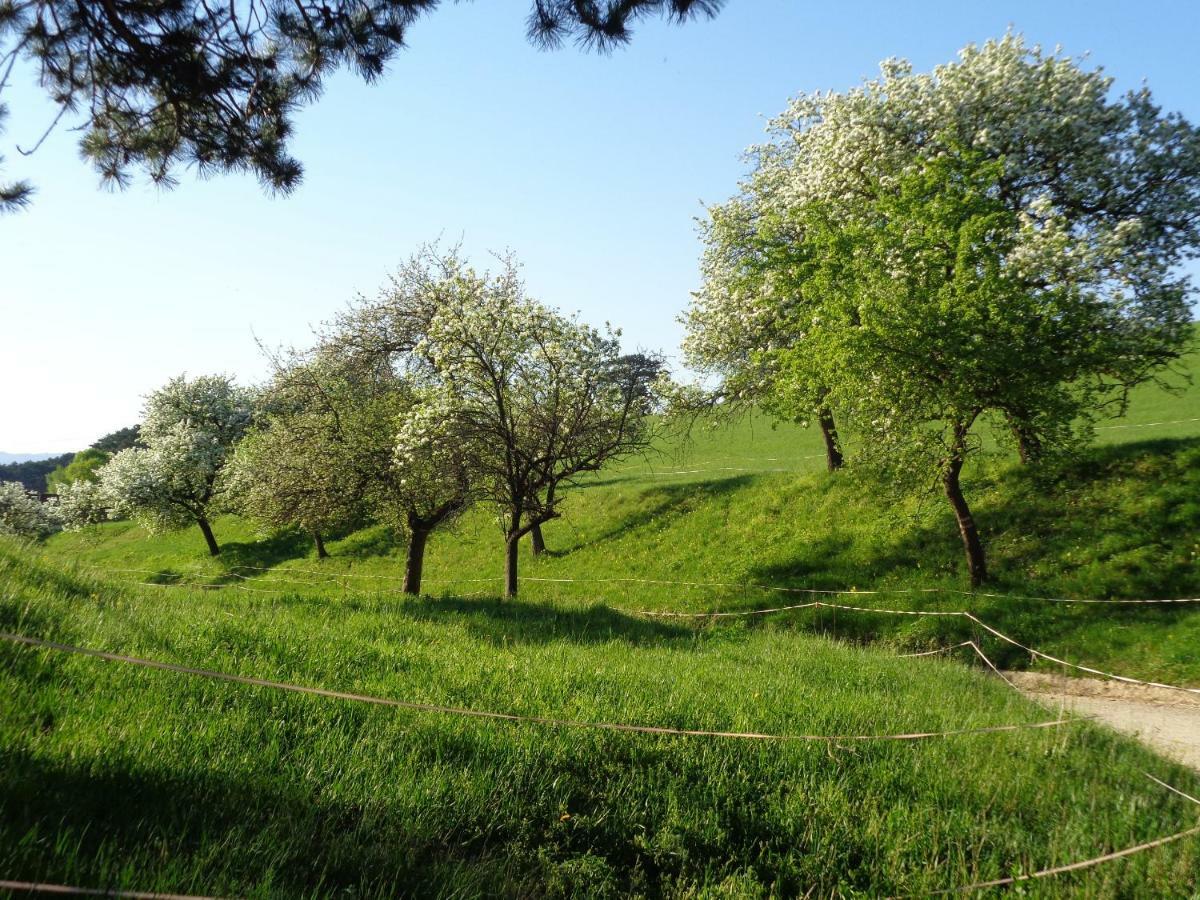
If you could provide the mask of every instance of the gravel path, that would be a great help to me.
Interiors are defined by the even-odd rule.
[[[1117,730],[1133,735],[1164,755],[1200,770],[1200,696],[1173,691],[1092,679],[1083,679],[1024,672],[1006,672],[1006,676],[1031,697],[1049,706],[1061,706],[1078,712],[1097,716],[1098,720]]]

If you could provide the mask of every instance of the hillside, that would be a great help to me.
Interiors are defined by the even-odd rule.
[[[523,596],[528,599],[610,604],[627,608],[692,612],[771,607],[813,599],[778,589],[884,591],[875,604],[934,610],[970,609],[1007,634],[1074,661],[1147,679],[1200,685],[1200,605],[1065,604],[1014,598],[1145,599],[1200,597],[1200,390],[1176,378],[1174,394],[1147,385],[1136,394],[1129,417],[1098,430],[1098,447],[1048,487],[1006,455],[987,456],[974,467],[966,487],[989,550],[994,580],[984,595],[964,596],[961,551],[951,515],[940,500],[895,502],[870,481],[850,473],[826,474],[816,432],[756,419],[697,433],[691,444],[608,469],[570,496],[565,517],[544,528],[550,555],[523,560]],[[215,524],[225,552],[216,562],[206,558],[199,532],[151,536],[131,523],[112,523],[83,533],[55,535],[44,547],[48,557],[93,566],[141,571],[106,573],[136,581],[234,582],[259,589],[329,592],[328,585],[305,586],[317,565],[306,537],[287,533],[264,539],[247,523],[229,516]],[[476,510],[453,532],[434,536],[426,563],[426,590],[435,596],[497,596],[501,584],[502,542],[486,511]],[[837,615],[817,609],[754,622],[758,626],[814,629],[852,640],[884,640],[893,647],[921,650],[973,636],[970,628],[955,620]],[[385,528],[371,528],[329,543],[333,557],[318,566],[322,574],[351,573],[344,585],[386,591],[398,589],[404,553]],[[989,648],[1005,666],[1027,667],[1029,656],[999,642]]]
[[[1086,720],[1057,723],[1061,710],[1037,707],[990,673],[985,664],[1062,671],[1001,637],[1092,668],[1177,685],[1200,685],[1200,604],[1063,603],[1056,600],[1200,598],[1200,402],[1190,389],[1174,395],[1142,391],[1128,419],[1101,431],[1097,448],[1047,486],[1002,453],[979,460],[967,485],[990,551],[995,583],[978,595],[965,592],[957,535],[941,504],[894,503],[862,475],[824,473],[815,434],[754,420],[700,434],[690,447],[607,470],[572,494],[567,516],[546,528],[549,555],[525,559],[521,597],[500,602],[501,539],[481,509],[432,543],[427,567],[430,596],[411,600],[398,593],[403,553],[386,529],[373,527],[330,540],[331,559],[318,562],[303,535],[261,536],[236,516],[215,523],[223,556],[207,559],[199,532],[151,536],[132,523],[113,523],[31,545],[0,542],[0,628],[11,633],[227,675],[399,700],[401,708],[97,659],[56,649],[0,644],[0,873],[27,880],[249,897],[331,895],[750,897],[919,895],[1046,870],[1184,832],[1185,836],[1123,858],[1023,885],[1035,896],[1193,896],[1200,888],[1195,806],[1145,777],[1200,795],[1198,776]],[[654,613],[751,612],[816,600],[838,605],[722,619],[657,618]],[[910,615],[966,610],[976,617]]]
[[[706,631],[639,619],[604,606],[396,600],[370,592],[328,598],[128,587],[62,573],[9,543],[0,543],[0,626],[5,631],[204,669],[451,707],[564,720],[787,735],[845,735],[833,740],[781,740],[626,733],[579,726],[480,720],[446,712],[399,710],[159,671],[45,649],[0,644],[0,872],[13,879],[230,896],[481,896],[716,896],[918,894],[1029,872],[1157,839],[1194,827],[1194,806],[1147,779],[1145,772],[1194,795],[1200,788],[1196,775],[1085,721],[1028,729],[1058,719],[985,674],[939,658],[912,659],[773,629]],[[1122,861],[1036,883],[1039,896],[1186,896],[1200,887],[1200,843],[1177,840]],[[856,738],[913,732],[955,732],[914,741]]]

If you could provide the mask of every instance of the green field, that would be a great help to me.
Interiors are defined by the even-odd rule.
[[[502,539],[483,510],[431,542],[425,599],[398,593],[403,551],[382,527],[342,536],[320,564],[301,535],[262,536],[233,516],[215,523],[224,554],[208,560],[199,532],[151,536],[131,523],[114,523],[29,546],[0,542],[1,630],[217,671],[424,703],[584,722],[791,735],[866,735],[984,728],[1058,718],[1013,692],[964,649],[940,658],[898,656],[973,639],[1001,666],[1029,667],[1030,658],[956,617],[915,617],[821,609],[719,621],[651,619],[638,611],[751,610],[809,598],[745,585],[882,592],[836,602],[904,610],[970,610],[1008,635],[1071,661],[1146,679],[1200,686],[1200,605],[1059,604],[1018,595],[1086,599],[1200,598],[1200,389],[1172,395],[1143,391],[1121,427],[1101,430],[1097,449],[1047,487],[1000,454],[978,462],[967,486],[991,554],[994,596],[967,595],[956,532],[941,504],[893,504],[862,476],[824,473],[816,434],[755,419],[701,435],[688,449],[618,466],[575,491],[564,518],[545,528],[551,555],[525,559],[520,599],[499,602]],[[846,896],[921,895],[1097,856],[1195,826],[1200,808],[1152,783],[1146,773],[1200,796],[1200,776],[1088,722],[912,741],[774,741],[628,733],[558,725],[489,721],[306,696],[4,643],[0,648],[0,878],[227,896]],[[1200,892],[1200,838],[1193,836],[1115,862],[1023,885],[1034,896],[1191,897]]]

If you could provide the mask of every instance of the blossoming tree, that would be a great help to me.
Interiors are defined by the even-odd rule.
[[[617,332],[601,333],[526,296],[514,262],[509,258],[500,273],[488,276],[461,265],[446,286],[445,298],[414,351],[427,386],[423,399],[402,422],[397,442],[397,455],[412,459],[414,448],[431,445],[438,430],[466,454],[473,493],[498,508],[505,540],[505,596],[517,595],[520,538],[559,515],[564,492],[581,473],[598,470],[607,462],[647,447],[651,436],[647,414],[653,404],[648,367],[621,355]]]
[[[253,395],[224,376],[203,376],[190,380],[181,375],[148,396],[139,435],[143,446],[121,450],[99,472],[100,487],[114,514],[132,516],[153,529],[173,529],[195,524],[200,528],[211,556],[221,551],[211,529],[210,517],[220,494],[221,475],[235,444],[249,428],[253,418]]]
[[[978,445],[977,428],[999,420],[1026,460],[1085,440],[1095,419],[1123,412],[1130,388],[1154,377],[1180,355],[1189,335],[1188,281],[1177,266],[1200,247],[1200,132],[1177,115],[1162,115],[1145,89],[1122,98],[1110,98],[1110,79],[1009,37],[963,51],[959,61],[916,76],[905,63],[885,62],[882,77],[844,94],[800,97],[773,126],[777,141],[758,150],[757,198],[794,236],[786,274],[803,292],[804,302],[784,306],[765,289],[755,296],[776,312],[791,340],[750,355],[773,371],[784,396],[793,380],[801,397],[818,382],[868,440],[860,452],[918,483],[939,482],[956,515],[973,584],[987,577],[983,548],[959,481],[964,459]]]
[[[714,209],[705,230],[705,283],[688,313],[686,350],[696,366],[724,376],[734,392],[744,392],[781,415],[804,419],[828,409],[828,364],[811,340],[813,320],[820,321],[823,299],[807,273],[811,262],[803,211],[817,203],[836,221],[858,216],[880,192],[895,191],[900,181],[940,157],[969,155],[973,161],[998,163],[990,193],[1020,231],[1013,258],[1028,269],[1027,290],[1035,292],[1073,284],[1106,311],[1103,331],[1077,331],[1071,379],[1108,378],[1116,389],[1093,396],[1106,415],[1122,412],[1127,391],[1175,357],[1185,329],[1187,283],[1177,264],[1195,253],[1200,233],[1200,132],[1177,114],[1164,114],[1145,88],[1121,97],[1112,96],[1112,79],[1069,58],[1026,46],[1020,35],[965,48],[957,61],[918,74],[903,60],[884,61],[880,77],[846,92],[800,95],[770,127],[771,141],[750,151],[753,170],[735,199]],[[1038,456],[1039,411],[1015,403],[1002,412],[1024,459]],[[782,354],[790,359],[787,378],[776,377]]]

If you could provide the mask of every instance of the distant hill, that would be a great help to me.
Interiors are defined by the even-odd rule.
[[[22,463],[24,462],[39,461],[62,455],[50,452],[42,453],[12,454],[12,453],[0,452],[0,464]]]

